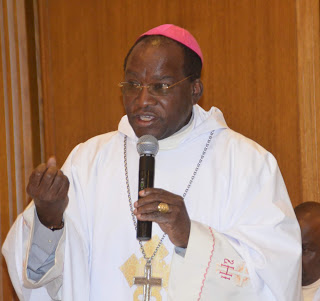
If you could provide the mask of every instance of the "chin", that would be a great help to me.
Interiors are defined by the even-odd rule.
[[[144,129],[134,129],[134,131],[137,137],[139,138],[145,135],[151,135],[155,137],[155,138],[159,140],[164,139],[163,137],[162,139],[163,134],[158,132],[151,129],[146,128]]]

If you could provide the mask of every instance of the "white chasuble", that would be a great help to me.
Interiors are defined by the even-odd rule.
[[[177,254],[167,236],[152,262],[152,278],[162,278],[162,287],[151,286],[151,301],[225,300],[268,301],[301,301],[301,254],[300,231],[280,171],[273,156],[254,142],[229,129],[226,125],[221,112],[213,107],[208,113],[196,105],[193,110],[194,118],[187,135],[172,149],[160,150],[155,159],[155,176],[154,187],[164,189],[178,195],[183,195],[207,143],[210,132],[215,131],[202,163],[185,199],[186,206],[192,223],[188,246],[184,257]],[[63,167],[64,172],[70,180],[69,203],[64,215],[65,229],[55,254],[55,264],[37,283],[28,278],[26,266],[33,233],[34,209],[33,202],[18,218],[7,237],[3,250],[14,286],[21,300],[33,301],[38,300],[90,301],[113,300],[143,300],[143,285],[134,285],[134,277],[144,278],[145,264],[136,235],[129,206],[124,167],[124,137],[128,135],[127,148],[127,163],[130,189],[133,202],[137,199],[139,157],[136,148],[137,139],[125,116],[120,122],[118,131],[95,137],[77,146],[69,156]],[[151,255],[163,233],[157,224],[153,223],[153,239],[145,244],[146,252]]]

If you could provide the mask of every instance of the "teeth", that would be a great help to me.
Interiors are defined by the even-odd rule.
[[[140,119],[143,121],[151,121],[153,117],[151,116],[140,116]]]

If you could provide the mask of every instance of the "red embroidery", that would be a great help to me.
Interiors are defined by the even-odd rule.
[[[196,301],[199,301],[201,298],[202,292],[206,278],[209,268],[211,264],[214,250],[215,244],[215,238],[211,227],[209,227],[210,232],[212,236],[213,241],[212,246],[212,248],[208,264],[205,272],[204,277],[202,281],[202,285],[200,290],[198,300]]]
[[[216,271],[217,271],[221,278],[229,280],[233,279],[237,286],[241,286],[241,287],[245,285],[249,282],[249,277],[247,269],[244,262],[241,263],[235,266],[234,265],[235,260],[230,260],[226,258],[225,260],[224,258],[224,263],[218,264],[217,265]]]
[[[228,273],[229,271],[229,269],[235,270],[233,269],[235,268],[224,264],[221,264],[221,267],[225,267],[227,269],[223,271],[220,270],[219,273],[225,275],[220,277],[226,279],[230,280],[229,276],[230,277],[232,277],[232,274]],[[226,262],[226,259],[225,260]]]
[[[228,263],[232,265],[234,264],[234,260],[224,259],[224,264],[228,264]]]

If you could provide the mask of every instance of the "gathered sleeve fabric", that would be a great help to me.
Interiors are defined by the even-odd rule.
[[[173,255],[169,285],[169,300],[190,300],[212,300],[213,296],[218,300],[275,301],[301,301],[301,238],[300,229],[292,208],[288,194],[276,161],[270,153],[266,153],[261,164],[261,158],[255,162],[255,156],[249,156],[251,161],[241,162],[247,166],[233,169],[238,164],[237,159],[232,158],[232,175],[228,179],[229,190],[221,195],[219,217],[220,222],[215,227],[200,222],[192,221],[189,242],[184,258],[176,254]]]
[[[82,262],[78,267],[78,272],[85,276],[81,276],[83,279],[89,277],[88,260],[88,248],[85,242],[86,240],[79,227],[79,223],[74,222],[75,217],[70,217],[68,212],[70,203],[64,215],[64,229],[55,251],[54,264],[39,280],[35,281],[30,278],[28,272],[28,264],[30,251],[33,241],[36,214],[35,206],[33,200],[20,216],[19,215],[11,228],[3,245],[2,252],[5,258],[8,268],[10,277],[16,292],[20,300],[30,301],[43,300],[75,300],[71,297],[66,299],[62,296],[62,286],[64,271],[70,269],[70,265]],[[77,188],[76,180],[72,173],[72,159],[78,148],[78,145],[70,154],[62,169],[64,173],[68,178],[70,182],[70,186],[68,194],[69,198],[75,199],[77,196],[81,203],[81,190]],[[83,294],[85,299],[89,294],[88,283],[87,279],[78,282],[83,284],[84,292],[88,292]],[[81,206],[70,205],[77,208],[75,215],[82,216],[86,213],[81,212]],[[70,244],[78,251],[71,254],[70,247],[66,245],[66,240]],[[78,279],[77,275],[74,275],[74,284]]]

